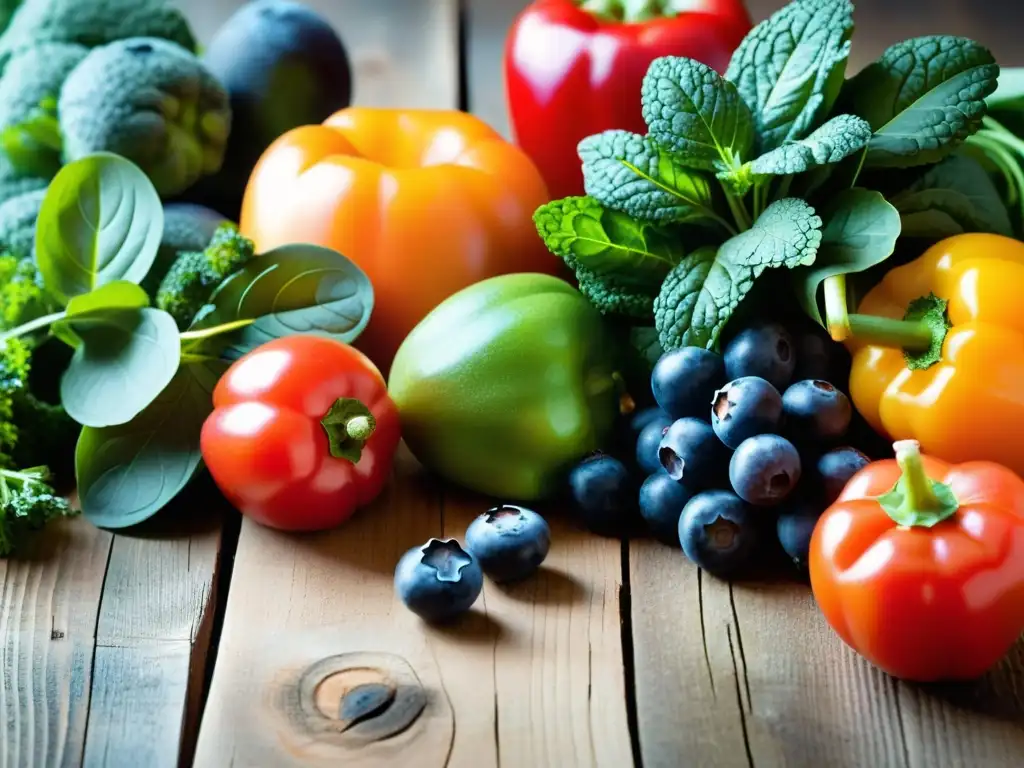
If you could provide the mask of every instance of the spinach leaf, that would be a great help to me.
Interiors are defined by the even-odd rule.
[[[203,348],[208,354],[212,344],[220,346],[219,353],[224,359],[233,360],[265,342],[290,334],[311,334],[329,337],[349,344],[357,339],[369,322],[374,303],[373,288],[366,274],[354,263],[336,251],[311,244],[289,244],[262,254],[221,283],[211,296],[209,304],[197,317],[189,329],[193,331],[205,330],[240,320],[255,319],[253,323],[204,341]]]
[[[990,176],[978,162],[967,156],[958,153],[927,170],[922,176],[905,190],[889,198],[901,215],[904,236],[938,239],[967,232],[984,232],[1012,236],[1013,232],[1008,210]]]
[[[769,205],[750,229],[728,240],[719,248],[702,248],[686,256],[666,278],[653,307],[660,342],[665,351],[689,345],[715,349],[721,333],[732,314],[753,287],[757,278],[768,268],[808,266],[813,263],[821,240],[821,220],[805,201],[793,198],[784,198]]]
[[[951,153],[980,127],[986,108],[985,99],[995,91],[999,69],[992,55],[986,48],[968,39],[949,36],[926,36],[903,41],[887,49],[878,61],[867,67],[846,83],[842,96],[843,106],[870,122],[874,134],[868,146],[865,166],[903,168],[936,163]]]
[[[711,185],[706,177],[679,164],[667,153],[660,150],[651,138],[621,130],[611,130],[585,138],[579,143],[578,153],[583,163],[584,187],[588,195],[604,206],[625,213],[638,220],[657,223],[686,222],[703,219],[715,220],[719,218],[713,209]]]
[[[75,331],[75,326],[88,324],[94,317],[110,310],[128,310],[139,309],[149,306],[149,296],[138,284],[122,281],[116,281],[104,285],[86,294],[72,297],[65,308],[64,318],[56,321],[50,327],[50,332],[72,347],[77,347],[82,341]]]
[[[642,115],[649,128],[651,138],[662,148],[672,153],[680,165],[700,170],[721,170],[738,166],[749,153],[755,138],[751,113],[732,83],[724,79],[711,67],[691,59],[670,56],[654,59],[643,80],[641,91]]]
[[[752,113],[760,154],[806,136],[830,111],[842,86],[853,30],[853,4],[847,0],[794,0],[753,28],[734,53],[725,77],[734,83]]]
[[[850,115],[840,115],[833,118],[805,138],[785,144],[755,159],[750,165],[753,173],[761,176],[799,174],[818,167],[837,163],[863,149],[868,143],[872,135],[872,130],[869,124],[861,118]]]
[[[149,307],[140,309],[95,309],[74,321],[74,332],[80,341],[61,379],[61,402],[68,414],[82,425],[94,427],[114,426],[130,421],[156,398],[174,377],[179,365],[181,344],[175,320],[166,312]]]
[[[819,289],[824,281],[830,277],[861,272],[886,260],[893,252],[901,231],[899,213],[880,193],[862,188],[852,188],[839,193],[822,211],[821,216],[824,222],[820,247],[813,266],[794,269],[792,275],[799,303],[809,316],[825,328],[818,304]]]
[[[75,456],[77,484],[83,515],[98,527],[117,529],[132,526],[153,516],[177,495],[189,482],[201,465],[200,434],[203,423],[212,410],[212,400],[202,378],[206,373],[191,365],[182,365],[160,395],[128,423],[105,427],[84,427],[79,437]]]
[[[50,183],[37,219],[35,245],[39,269],[48,290],[59,302],[65,303],[72,297],[85,294],[102,285],[119,280],[138,283],[146,276],[157,254],[163,231],[163,208],[157,192],[145,173],[127,159],[110,153],[97,153],[65,165]]]
[[[534,221],[540,235],[551,252],[561,258],[576,273],[581,293],[602,312],[626,315],[649,320],[653,299],[658,294],[662,281],[683,256],[682,242],[669,230],[637,220],[624,213],[605,208],[591,197],[573,197],[557,200],[540,207],[534,214]]]

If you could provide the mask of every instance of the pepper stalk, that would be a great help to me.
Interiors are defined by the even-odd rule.
[[[951,487],[928,476],[923,463],[918,440],[907,439],[894,442],[893,446],[897,463],[901,470],[901,477],[890,491],[876,498],[878,502],[893,521],[902,526],[930,528],[953,515],[960,505]]]

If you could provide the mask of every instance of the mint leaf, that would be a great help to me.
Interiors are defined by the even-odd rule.
[[[759,141],[759,151],[763,153],[804,137],[829,113],[841,89],[853,31],[853,6],[849,0],[795,0],[753,28],[735,52],[726,73],[726,79],[736,84],[740,94],[750,109]]]
[[[618,314],[649,320],[653,301],[664,278],[683,256],[681,239],[655,225],[634,220],[626,214],[603,207],[591,197],[568,197],[542,206],[534,213],[534,221],[541,237],[550,251],[561,258],[576,274],[581,293],[602,312]]]
[[[819,290],[823,282],[830,277],[861,272],[883,262],[892,254],[901,232],[899,213],[879,192],[854,187],[839,193],[821,212],[824,227],[821,234],[821,243],[813,266],[794,269],[793,276],[798,300],[805,312],[824,328],[825,324],[820,314],[818,303]]]
[[[814,262],[821,239],[821,220],[805,201],[786,197],[768,206],[750,229],[726,241],[717,251],[712,247],[699,249],[686,256],[667,276],[653,306],[656,326],[662,346],[666,351],[688,345],[713,349],[729,318],[752,288],[757,278],[768,268],[807,266]]]
[[[991,53],[984,47],[968,39],[949,36],[926,36],[903,41],[887,49],[878,61],[868,66],[846,84],[842,97],[844,107],[867,120],[874,131],[865,162],[865,166],[902,168],[936,163],[948,155],[980,127],[986,110],[985,100],[996,88],[999,69]]]
[[[697,172],[683,167],[666,152],[662,152],[650,138],[622,130],[611,130],[583,139],[578,146],[578,154],[583,162],[584,190],[602,205],[628,214],[636,219],[657,223],[680,222],[718,218],[712,207],[712,191],[708,179]]]
[[[902,217],[903,234],[907,236],[937,239],[967,232],[983,232],[1012,236],[1013,231],[1008,211],[992,179],[980,164],[971,158],[960,154],[955,154],[929,169],[915,182],[905,190],[891,197],[891,201]]]
[[[763,176],[796,174],[805,172],[813,168],[837,163],[863,149],[868,143],[872,135],[871,126],[863,119],[850,115],[840,115],[833,118],[805,138],[781,146],[755,159],[750,165],[754,174]]]
[[[724,79],[711,67],[691,59],[670,56],[654,59],[643,80],[641,91],[642,113],[652,138],[659,146],[675,155],[678,162],[684,166],[701,170],[716,170],[738,166],[751,150],[755,137],[751,114],[732,83]]]

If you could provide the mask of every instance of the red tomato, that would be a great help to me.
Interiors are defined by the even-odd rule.
[[[337,526],[379,495],[389,476],[400,435],[399,417],[380,372],[366,356],[352,347],[328,338],[297,334],[268,342],[237,360],[221,378],[213,394],[214,409],[201,430],[201,449],[204,462],[222,493],[240,512],[269,527],[297,531],[323,530]]]

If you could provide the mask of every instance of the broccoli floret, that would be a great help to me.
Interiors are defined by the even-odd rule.
[[[155,296],[161,282],[172,265],[181,253],[188,252],[202,251],[209,245],[220,224],[230,223],[225,217],[209,208],[190,203],[169,203],[164,205],[164,227],[160,247],[156,258],[146,277],[142,282],[142,286],[151,297]]]
[[[67,499],[57,495],[50,483],[50,473],[46,466],[35,466],[30,468],[18,470],[0,469],[0,557],[8,557],[20,549],[33,531],[39,530],[52,520],[79,514],[70,505]]]
[[[42,316],[56,311],[57,305],[44,288],[41,276],[34,259],[21,259],[9,254],[2,254],[0,258],[0,331],[9,330]]]
[[[13,455],[19,439],[19,428],[14,420],[15,400],[27,389],[31,354],[29,346],[21,339],[14,338],[0,342],[0,467],[13,466]]]
[[[45,43],[72,43],[88,47],[95,47],[125,38],[143,36],[170,40],[192,51],[196,50],[196,41],[185,15],[168,0],[23,0],[0,39],[0,67],[4,67],[13,53]]]
[[[0,204],[0,251],[10,254],[22,260],[33,258],[36,222],[46,192],[45,188],[21,194]]]
[[[226,278],[244,266],[254,256],[254,243],[243,236],[233,224],[225,223],[218,228],[206,249],[200,252],[184,252],[179,255],[162,281],[156,296],[156,306],[172,315],[181,329],[187,328],[218,285]]]
[[[0,204],[26,193],[45,189],[49,186],[50,179],[42,176],[38,176],[27,173],[15,166],[4,152],[0,152]]]
[[[93,49],[66,79],[58,102],[65,163],[99,151],[113,152],[127,158],[145,171],[162,197],[171,197],[184,191],[204,175],[216,172],[221,166],[232,119],[227,91],[194,54],[174,43],[153,38],[131,38]]]

